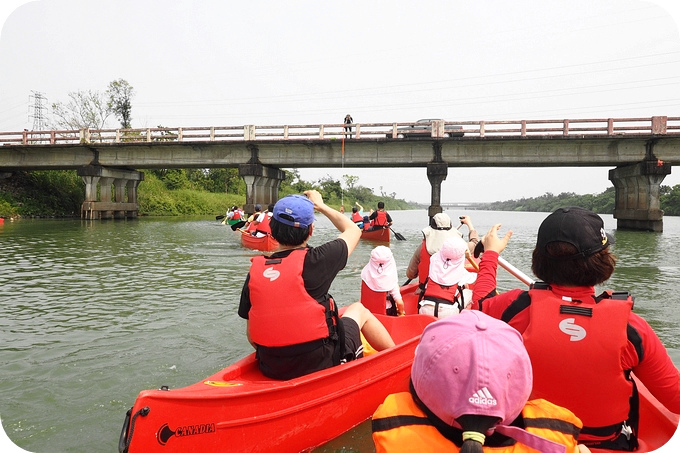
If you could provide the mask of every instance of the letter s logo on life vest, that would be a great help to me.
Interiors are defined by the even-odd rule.
[[[586,330],[582,327],[576,324],[574,318],[568,318],[563,320],[559,323],[559,327],[562,332],[570,336],[570,341],[580,341],[586,337]]]
[[[263,276],[270,279],[270,281],[274,281],[275,280],[280,276],[280,272],[271,267],[268,268],[267,267],[263,273]]]

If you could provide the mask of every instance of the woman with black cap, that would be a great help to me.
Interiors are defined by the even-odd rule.
[[[597,296],[594,287],[608,280],[614,271],[616,259],[608,247],[614,240],[604,229],[604,222],[597,214],[578,207],[559,208],[547,217],[539,227],[537,241],[532,257],[532,271],[541,282],[532,285],[529,291],[517,289],[496,295],[496,273],[499,253],[504,250],[512,234],[511,230],[500,239],[497,234],[501,224],[493,226],[482,240],[484,251],[474,289],[472,307],[508,323],[522,333],[534,368],[533,398],[544,398],[573,411],[584,423],[579,441],[591,447],[630,451],[637,448],[639,408],[637,391],[632,372],[670,412],[680,413],[680,373],[674,365],[665,348],[648,323],[632,311],[633,299],[628,293],[607,291]]]

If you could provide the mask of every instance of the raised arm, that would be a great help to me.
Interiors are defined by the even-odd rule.
[[[317,190],[309,190],[304,192],[304,195],[314,203],[314,208],[319,212],[327,217],[340,232],[339,238],[344,240],[347,244],[348,248],[348,256],[352,253],[359,241],[361,236],[361,230],[356,226],[352,220],[341,213],[325,204],[321,195]]]

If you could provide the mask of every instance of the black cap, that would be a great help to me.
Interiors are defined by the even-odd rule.
[[[589,256],[606,248],[610,243],[614,243],[614,238],[604,231],[604,221],[596,214],[588,210],[578,207],[567,207],[558,209],[547,217],[540,226],[538,231],[537,248],[541,253],[546,253],[546,246],[552,242],[564,242],[572,245],[579,251],[574,255],[558,258],[562,259],[571,259]]]

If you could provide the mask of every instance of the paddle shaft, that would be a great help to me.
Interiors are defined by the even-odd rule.
[[[394,234],[397,240],[406,240],[404,236],[399,233],[395,231],[390,227],[390,229]]]
[[[534,283],[534,280],[508,262],[500,256],[498,256],[498,264],[502,267],[508,272],[522,282],[529,286]]]

